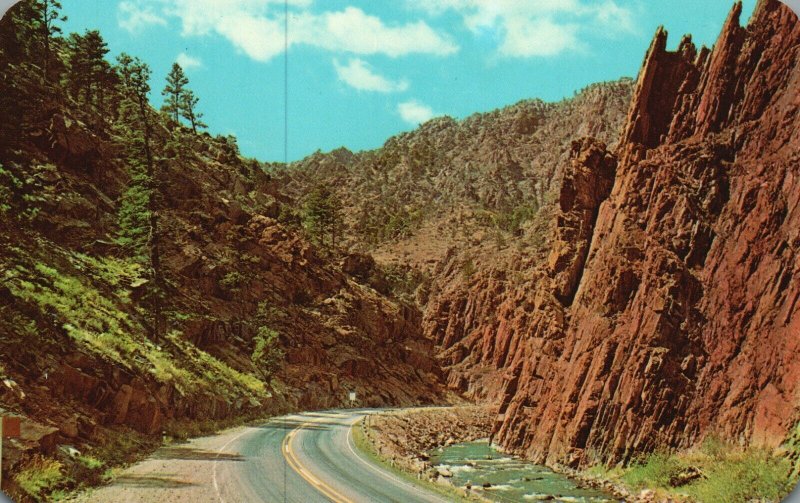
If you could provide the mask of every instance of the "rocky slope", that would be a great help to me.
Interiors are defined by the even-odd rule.
[[[525,243],[534,242],[538,235],[527,231],[538,212],[552,201],[559,183],[560,169],[567,157],[571,140],[577,135],[595,136],[611,144],[616,142],[624,120],[632,89],[630,78],[588,87],[572,98],[556,103],[528,100],[490,113],[476,114],[460,122],[448,117],[433,119],[416,130],[389,139],[381,149],[353,154],[343,148],[327,154],[318,153],[275,172],[281,191],[294,200],[301,201],[317,186],[324,185],[333,189],[342,203],[344,218],[342,245],[349,250],[372,253],[379,264],[409,266],[428,273],[453,249],[459,250],[488,241],[506,248],[510,241]]]
[[[124,431],[158,435],[179,420],[207,421],[214,419],[262,415],[280,410],[329,408],[347,402],[349,391],[357,391],[361,404],[373,406],[441,402],[444,396],[430,342],[421,335],[419,310],[358,283],[333,258],[275,220],[280,211],[272,182],[260,163],[240,157],[233,139],[194,133],[149,108],[151,147],[157,170],[152,194],[132,161],[141,151],[141,140],[125,106],[125,89],[117,82],[107,85],[104,105],[85,105],[60,82],[70,76],[63,55],[70,50],[62,38],[53,39],[61,54],[51,62],[52,77],[42,82],[40,70],[19,33],[23,26],[7,15],[0,24],[3,124],[0,135],[0,411],[23,417],[23,440],[6,443],[6,470],[28,453],[41,452],[57,455],[56,446],[66,444],[89,450]],[[148,196],[159,201],[158,212],[164,334],[154,337],[151,263],[134,244],[147,236]],[[275,335],[277,353],[259,353],[271,335]],[[266,370],[261,364],[270,356],[278,359]],[[4,120],[18,117],[13,128]]]
[[[463,406],[444,409],[433,408],[427,409],[416,409],[372,415],[361,423],[362,430],[375,453],[411,474],[421,474],[431,469],[431,465],[428,461],[432,451],[438,447],[484,439],[488,437],[493,418],[489,409],[479,406]]]
[[[488,383],[488,396],[501,402],[495,438],[505,446],[535,460],[579,466],[596,460],[619,461],[659,446],[685,447],[712,433],[747,445],[778,446],[798,421],[800,284],[796,273],[800,247],[799,132],[800,26],[794,13],[775,0],[761,0],[747,28],[739,26],[741,4],[735,4],[713,49],[697,49],[686,36],[675,53],[666,50],[667,31],[657,31],[638,79],[622,139],[615,149],[590,139],[574,143],[570,168],[562,184],[546,264],[531,262],[511,269],[523,277],[510,285],[503,267],[486,270],[470,282],[455,281],[447,269],[426,315],[426,329],[444,348],[450,383],[469,390],[469,383]]]

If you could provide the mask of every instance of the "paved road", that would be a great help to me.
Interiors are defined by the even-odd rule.
[[[110,486],[96,490],[84,496],[81,501],[107,503],[191,502],[232,503],[279,502],[302,503],[331,502],[337,503],[426,502],[443,502],[447,500],[402,480],[367,461],[355,448],[349,428],[369,411],[343,411],[313,412],[276,418],[261,426],[237,428],[216,436],[197,439],[183,445],[163,448],[151,458],[128,469]]]

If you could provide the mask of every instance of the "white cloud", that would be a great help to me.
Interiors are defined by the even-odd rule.
[[[366,62],[359,58],[352,58],[346,65],[342,64],[336,59],[333,60],[333,64],[336,70],[339,79],[355,89],[366,91],[372,91],[385,93],[400,92],[407,90],[409,86],[408,80],[402,80],[394,81],[374,72],[373,70]]]
[[[350,52],[357,54],[382,54],[394,57],[417,53],[433,54],[442,56],[457,52],[458,46],[448,38],[441,36],[422,20],[397,26],[388,26],[379,18],[367,14],[359,8],[347,7],[343,11],[322,13],[318,15],[306,12],[290,17],[290,43],[301,43],[316,46],[332,51]]]
[[[147,26],[156,25],[164,26],[167,24],[165,19],[156,13],[151,6],[135,1],[122,1],[118,7],[118,22],[120,27],[132,33],[137,33]]]
[[[254,60],[264,62],[268,61],[284,51],[285,43],[283,34],[284,30],[283,24],[271,19],[238,14],[231,16],[220,18],[215,28],[216,32],[229,40],[232,44]]]
[[[501,55],[515,57],[552,56],[559,54],[567,50],[579,47],[579,42],[577,34],[579,28],[575,25],[558,25],[547,19],[539,19],[529,20],[517,18],[506,20],[507,33],[499,49]]]
[[[225,38],[244,54],[257,61],[268,61],[285,50],[284,17],[284,0],[125,0],[119,7],[120,26],[155,24],[166,24],[165,18],[179,19],[182,36],[204,36],[216,34]],[[458,47],[451,39],[436,32],[424,20],[389,26],[381,19],[352,6],[339,11],[313,12],[311,0],[289,0],[289,45],[306,45],[330,51],[365,55],[380,54],[394,57],[412,54],[448,55],[457,51]],[[148,13],[153,15],[143,18],[137,13]]]
[[[412,125],[418,125],[427,121],[437,115],[430,107],[414,99],[407,101],[399,104],[397,108],[398,112],[403,120]]]
[[[636,31],[636,22],[634,14],[630,9],[622,7],[617,4],[612,0],[607,0],[601,5],[593,6],[593,13],[597,22],[598,28],[605,29],[610,29],[616,32],[623,32],[632,33]]]
[[[191,56],[183,52],[176,57],[176,61],[183,69],[188,70],[198,68],[202,68],[203,64],[202,60],[198,58]]]
[[[413,7],[433,17],[452,10],[461,16],[465,27],[474,33],[492,30],[498,32],[500,41],[498,50],[501,55],[511,57],[554,56],[568,51],[582,49],[581,36],[588,32],[607,37],[636,30],[634,16],[630,9],[619,5],[618,0],[591,1],[577,0],[440,0],[433,2],[426,0],[405,0]]]

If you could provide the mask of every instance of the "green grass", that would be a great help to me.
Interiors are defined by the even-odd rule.
[[[4,283],[15,297],[35,305],[41,312],[54,314],[67,335],[80,347],[101,358],[128,369],[151,375],[157,381],[170,384],[183,394],[204,392],[218,394],[231,398],[244,396],[257,400],[269,397],[264,383],[252,374],[241,372],[183,340],[178,332],[169,333],[164,344],[156,344],[147,337],[147,331],[130,300],[131,286],[141,280],[142,267],[135,262],[105,257],[100,258],[77,254],[65,254],[71,267],[61,267],[25,259],[22,250],[17,249],[17,255],[2,277]]]
[[[798,422],[790,434],[784,446],[787,455],[793,464],[791,479],[796,480],[800,479],[800,422]]]
[[[686,495],[695,500],[705,502],[740,502],[756,500],[779,501],[791,492],[793,486],[789,481],[787,475],[788,463],[772,458],[764,453],[744,455],[739,459],[730,459],[712,466],[708,472],[707,478],[686,487]]]
[[[419,479],[416,474],[405,471],[398,466],[392,464],[377,453],[371,441],[367,438],[362,429],[362,422],[352,425],[352,434],[354,443],[356,447],[368,460],[395,475],[403,480],[445,497],[453,501],[464,502],[486,501],[476,495],[467,495],[464,490],[450,485],[442,485],[431,481],[425,478]]]
[[[40,456],[35,456],[26,463],[14,477],[14,479],[22,491],[35,501],[46,501],[45,497],[59,486],[65,484],[69,481],[64,473],[64,466],[57,460]]]
[[[86,455],[82,455],[77,458],[78,462],[86,468],[90,470],[96,470],[101,468],[104,466],[104,462],[92,456]]]
[[[656,452],[650,455],[639,463],[633,465],[620,479],[628,486],[638,489],[642,489],[652,487],[668,487],[670,479],[680,473],[689,466],[676,457],[667,453]]]
[[[645,489],[653,489],[659,497],[682,501],[717,503],[735,503],[751,501],[779,501],[790,492],[794,484],[789,460],[764,449],[739,447],[711,437],[697,449],[677,453],[655,452],[626,468],[605,469],[600,465],[587,470],[586,474],[620,482],[635,492]],[[679,476],[689,470],[699,470],[702,476],[684,483],[679,482]]]

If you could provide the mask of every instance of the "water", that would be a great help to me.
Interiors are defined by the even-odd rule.
[[[451,482],[458,487],[464,487],[468,482],[472,484],[473,490],[494,501],[528,503],[535,501],[544,501],[594,503],[618,501],[611,496],[593,489],[579,488],[574,481],[543,466],[536,465],[501,453],[484,441],[457,444],[435,451],[431,457],[433,465],[454,473]],[[485,489],[481,486],[488,481],[492,486]]]

